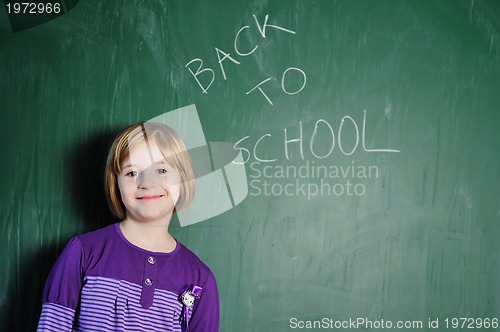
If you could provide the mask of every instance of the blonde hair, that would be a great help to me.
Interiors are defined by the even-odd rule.
[[[105,192],[109,207],[116,216],[121,219],[125,219],[125,208],[121,200],[117,179],[122,170],[123,163],[129,156],[130,150],[144,143],[155,142],[160,150],[166,161],[179,172],[181,180],[180,187],[180,195],[176,205],[176,209],[180,209],[189,205],[194,197],[194,174],[192,163],[183,141],[177,133],[170,127],[161,123],[139,122],[128,127],[115,138],[108,153],[105,171]]]

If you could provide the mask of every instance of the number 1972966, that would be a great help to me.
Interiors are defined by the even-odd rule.
[[[467,318],[461,317],[463,318],[448,318],[444,319],[447,328],[459,329],[479,329],[483,328],[485,329],[492,328],[496,329],[499,325],[498,318],[492,318],[494,319],[486,318]]]
[[[61,12],[61,3],[39,3],[23,2],[21,3],[16,2],[12,3],[7,3],[6,6],[8,14],[14,13],[12,14],[50,14],[54,13],[57,14]]]

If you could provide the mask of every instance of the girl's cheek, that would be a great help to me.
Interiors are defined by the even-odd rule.
[[[135,178],[129,177],[122,177],[122,178],[118,180],[118,186],[121,193],[129,193],[136,190],[137,186],[137,183]]]
[[[172,199],[174,204],[178,201],[180,194],[180,184],[174,184],[176,185],[172,185],[168,186],[167,191],[168,191],[170,196]]]

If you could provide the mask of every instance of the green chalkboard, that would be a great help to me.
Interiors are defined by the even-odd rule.
[[[63,14],[15,28],[7,6],[0,9],[0,138],[2,145],[0,163],[0,331],[34,331],[41,308],[41,294],[47,273],[71,236],[117,222],[108,211],[103,192],[103,170],[106,151],[114,134],[130,123],[148,119],[194,103],[207,141],[236,143],[245,167],[248,189],[245,200],[226,212],[184,228],[174,221],[170,231],[211,267],[218,280],[221,304],[221,331],[289,331],[307,327],[377,331],[492,330],[500,316],[500,129],[500,2],[492,0],[389,0],[317,0],[113,1],[85,0],[65,2]]]

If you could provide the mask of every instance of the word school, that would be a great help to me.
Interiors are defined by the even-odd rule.
[[[337,130],[326,119],[320,119],[316,121],[313,132],[306,147],[314,158],[319,159],[330,157],[337,147],[343,155],[349,156],[353,154],[360,148],[367,153],[398,153],[402,151],[396,149],[380,148],[368,148],[366,142],[366,110],[364,110],[362,125],[360,129],[355,119],[349,115],[345,115],[341,120]],[[233,162],[239,164],[245,164],[253,157],[255,161],[263,163],[270,163],[278,161],[278,158],[268,159],[264,159],[262,151],[265,139],[267,140],[272,139],[271,133],[266,133],[256,140],[251,149],[240,146],[240,144],[250,139],[250,136],[246,136],[240,139],[235,143],[234,148],[242,152],[243,162]],[[283,146],[286,160],[291,160],[291,150],[293,148],[298,151],[301,160],[305,160],[304,151],[304,145],[303,124],[299,120],[298,129],[298,135],[292,138],[285,127],[284,131]],[[346,134],[354,138],[354,142],[350,142],[347,147],[343,138]],[[317,142],[316,140],[321,131],[323,135],[328,137],[327,141]],[[327,151],[322,153],[318,152],[318,145],[324,150],[326,146]],[[347,129],[344,127],[348,125]]]

